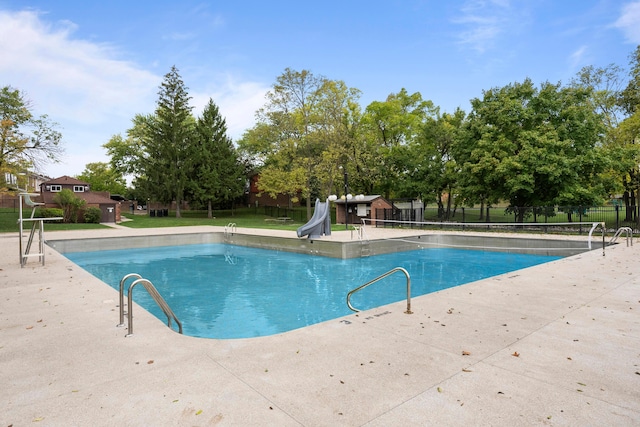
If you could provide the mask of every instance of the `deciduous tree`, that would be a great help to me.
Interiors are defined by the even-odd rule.
[[[53,122],[45,115],[37,117],[33,115],[31,102],[20,91],[9,86],[5,86],[0,89],[0,172],[17,173],[31,169],[40,170],[44,164],[51,162],[58,162],[64,152],[61,142],[62,136],[60,132],[56,130],[57,124]]]
[[[536,206],[590,206],[601,203],[604,191],[598,175],[604,168],[599,152],[604,126],[602,118],[591,106],[589,89],[571,87],[561,88],[559,84],[544,83],[538,90],[528,78],[523,82],[484,91],[483,99],[476,98],[471,101],[473,108],[470,116],[464,172],[467,176],[467,183],[474,182],[473,192],[484,196],[486,201],[508,200],[512,208],[529,208]],[[519,209],[517,219],[522,222],[526,209]]]
[[[101,162],[94,162],[92,163],[88,163],[82,173],[76,176],[76,178],[89,183],[92,191],[105,191],[112,194],[125,195],[127,192],[126,182],[122,175],[110,167],[109,163]]]

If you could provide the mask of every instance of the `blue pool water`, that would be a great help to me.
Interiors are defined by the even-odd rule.
[[[346,293],[395,267],[403,267],[410,273],[413,297],[554,260],[558,257],[440,248],[425,249],[346,260],[221,244],[191,245],[64,254],[69,259],[117,290],[122,276],[135,272],[152,282],[183,324],[184,333],[192,336],[212,338],[239,338],[263,336],[284,332],[350,314],[346,301]],[[352,306],[363,310],[406,299],[406,278],[399,272],[351,296]],[[167,318],[141,286],[134,289],[134,300],[163,321]]]

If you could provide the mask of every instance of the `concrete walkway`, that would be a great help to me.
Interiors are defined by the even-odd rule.
[[[413,315],[404,314],[405,303],[386,306],[271,337],[233,340],[201,339],[178,335],[140,307],[134,307],[136,334],[125,339],[126,330],[118,327],[117,292],[49,248],[45,267],[33,259],[20,269],[17,233],[0,234],[0,426],[204,426],[215,425],[262,426],[397,426],[417,425],[488,426],[628,426],[640,424],[640,244],[602,249],[413,299]],[[194,228],[139,230],[123,228],[76,232],[46,232],[49,239],[193,232]],[[331,239],[349,239],[347,232],[335,232]],[[289,235],[294,233],[250,230],[254,233]],[[211,227],[199,227],[194,230],[211,231]]]

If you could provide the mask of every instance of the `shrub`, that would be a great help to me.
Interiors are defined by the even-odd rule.
[[[46,218],[63,217],[63,210],[59,208],[38,208],[36,215],[38,217],[42,218]],[[62,222],[62,220],[59,220],[55,222]]]
[[[54,196],[54,200],[58,205],[62,207],[64,222],[67,223],[71,222],[76,223],[78,222],[78,216],[80,211],[86,203],[85,200],[78,197],[69,189],[63,189]]]
[[[93,206],[89,206],[91,207],[86,208],[84,212],[84,222],[87,223],[100,223],[101,215],[102,217],[102,212],[100,208]]]

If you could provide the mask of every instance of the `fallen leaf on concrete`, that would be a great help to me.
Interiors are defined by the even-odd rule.
[[[33,326],[29,326],[25,328],[28,330],[33,329]]]
[[[469,351],[463,350],[462,353],[463,356],[467,356],[471,354]]]
[[[513,354],[512,352],[512,356],[517,357],[521,356],[520,355],[516,350]]]
[[[441,387],[437,387],[437,391],[440,393],[442,393],[442,391],[443,391]]]
[[[146,363],[149,364],[153,364],[154,362],[154,360],[150,360]]]
[[[198,410],[195,415],[200,415],[203,411],[202,410]]]
[[[463,367],[462,372],[473,372],[471,370],[464,368]]]

